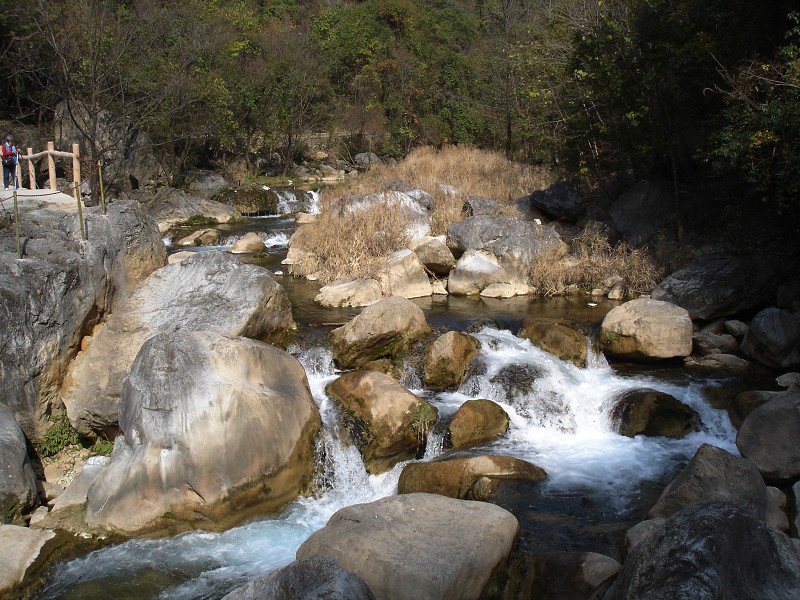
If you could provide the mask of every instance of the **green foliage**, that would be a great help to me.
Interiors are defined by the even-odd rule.
[[[428,433],[436,423],[437,417],[437,413],[435,408],[425,401],[421,401],[412,405],[409,410],[411,422],[411,426],[417,437],[420,442],[425,440]]]
[[[35,450],[40,457],[50,457],[55,455],[66,447],[80,444],[80,438],[78,433],[72,426],[66,414],[50,415],[49,420],[51,424],[49,428],[42,439],[33,443]]]
[[[90,449],[92,454],[93,455],[110,456],[113,450],[114,446],[113,441],[98,439],[93,445]]]
[[[194,215],[187,220],[183,222],[178,224],[179,226],[202,227],[208,227],[218,225],[217,219],[203,215],[197,214],[199,215]]]

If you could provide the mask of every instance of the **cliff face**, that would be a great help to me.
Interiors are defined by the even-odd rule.
[[[95,325],[153,271],[166,263],[166,251],[155,224],[137,203],[111,203],[105,216],[97,209],[87,209],[85,213],[88,240],[81,241],[77,214],[54,208],[22,208],[20,218],[23,258],[17,259],[13,221],[8,217],[0,228],[0,318],[4,326],[0,345],[0,388],[4,392],[0,402],[9,407],[27,436],[33,440],[45,431],[48,415],[58,403],[57,393],[69,363],[79,349],[82,337],[90,334]]]

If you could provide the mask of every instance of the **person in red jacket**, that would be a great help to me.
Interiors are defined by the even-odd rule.
[[[3,181],[4,189],[7,190],[11,187],[19,187],[16,177],[16,173],[18,161],[18,153],[16,147],[13,143],[14,138],[11,134],[7,134],[5,142],[0,147],[0,154],[2,155],[3,177]]]

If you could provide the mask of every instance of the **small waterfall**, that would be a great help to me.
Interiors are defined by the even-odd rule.
[[[430,400],[445,418],[453,414],[465,400],[486,397],[500,404],[511,417],[509,433],[475,452],[509,455],[531,461],[548,471],[547,489],[597,494],[623,513],[643,482],[659,480],[675,463],[686,460],[701,443],[708,442],[736,453],[733,429],[725,413],[711,408],[703,397],[700,384],[663,382],[649,377],[617,375],[599,354],[590,354],[589,367],[580,368],[560,360],[507,331],[487,328],[475,335],[482,343],[474,374],[455,392],[433,394],[424,391],[414,370],[407,365],[403,379],[407,387]],[[338,376],[330,351],[320,347],[305,349],[293,347],[288,350],[303,364],[325,428],[318,441],[317,451],[321,462],[315,496],[297,499],[278,516],[261,519],[222,533],[194,532],[167,539],[129,541],[59,565],[38,599],[130,597],[132,585],[140,598],[216,599],[237,585],[290,562],[303,541],[325,524],[333,513],[344,506],[372,501],[395,493],[403,463],[380,476],[368,475],[358,450],[341,439],[335,405],[325,393],[325,386]],[[681,440],[645,437],[627,438],[612,432],[608,417],[617,393],[639,387],[651,387],[671,394],[699,412],[704,429]],[[436,431],[429,437],[424,460],[430,460],[443,452],[444,435]]]

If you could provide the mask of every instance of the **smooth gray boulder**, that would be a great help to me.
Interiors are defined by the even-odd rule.
[[[361,576],[378,599],[385,600],[418,600],[422,598],[446,598],[452,600],[473,600],[479,597],[493,570],[508,556],[519,529],[518,521],[510,512],[491,504],[458,500],[431,494],[408,494],[343,508],[333,515],[326,526],[312,535],[298,550],[296,558],[301,559],[320,554],[328,554],[334,557],[346,568]]]
[[[213,200],[201,191],[187,193],[179,189],[168,187],[161,187],[154,194],[150,195],[143,192],[132,192],[130,196],[139,200],[158,225],[159,231],[164,234],[177,224],[188,221],[194,217],[204,217],[208,222],[225,223],[241,219],[242,215],[234,208],[225,204]]]
[[[515,281],[527,282],[529,269],[535,262],[559,260],[567,253],[567,246],[552,227],[535,223],[511,216],[504,217],[474,216],[449,225],[447,232],[447,245],[458,256],[469,250],[478,250],[490,253]]]
[[[0,511],[0,522],[4,523],[9,522],[19,524],[24,524],[24,516],[39,505],[39,501],[36,486],[36,479],[28,456],[25,437],[9,408],[0,403]]]
[[[335,558],[324,554],[320,554],[306,559],[294,561],[287,566],[264,575],[236,589],[223,597],[223,600],[374,600],[375,596],[361,577],[343,568]]]
[[[761,520],[765,520],[767,503],[767,490],[758,468],[750,461],[733,455],[723,449],[707,444],[702,444],[690,461],[678,475],[664,490],[648,514],[653,518],[667,518],[689,506],[712,501],[723,501],[736,505]]]
[[[648,360],[684,357],[691,353],[693,328],[692,322],[686,310],[670,303],[646,298],[640,298],[625,303],[609,311],[602,322],[600,336],[602,348],[606,352],[617,357]]]
[[[107,214],[103,215],[99,208],[87,208],[84,213],[89,240],[82,242],[76,214],[54,209],[22,210],[20,217],[21,235],[26,241],[23,259],[16,259],[16,244],[13,228],[0,229],[0,313],[5,315],[3,337],[6,343],[0,344],[0,389],[4,390],[0,402],[11,409],[22,429],[30,439],[38,439],[49,427],[48,415],[61,406],[58,393],[70,362],[79,350],[82,338],[108,313],[117,309],[137,285],[166,263],[166,249],[154,222],[137,203],[115,202],[108,205]]]
[[[0,595],[8,593],[17,585],[22,582],[28,569],[38,560],[55,547],[56,542],[51,542],[56,536],[55,531],[34,529],[13,525],[0,525],[0,548],[2,548],[2,560],[0,560]]]
[[[800,315],[794,314],[786,310],[772,307],[760,311],[753,319],[741,345],[741,351],[749,357],[756,360],[762,364],[774,369],[784,370],[800,368]]]
[[[423,338],[430,332],[430,328],[421,309],[408,299],[399,297],[389,297],[369,306],[345,325],[332,331],[330,335],[331,347],[338,368],[349,369],[359,368],[376,359],[389,358],[395,360],[403,356],[410,344]]]
[[[384,297],[398,296],[408,298],[426,297],[432,295],[432,288],[423,264],[414,252],[408,249],[402,249],[389,256],[379,268],[376,277]]]
[[[426,268],[436,275],[442,275],[446,276],[454,266],[456,262],[451,251],[446,245],[444,236],[440,237],[427,237],[412,245],[412,249]]]
[[[567,181],[560,181],[543,190],[536,191],[530,194],[530,204],[555,219],[573,222],[580,218],[585,213],[585,205],[572,184]]]
[[[474,250],[467,250],[459,259],[450,273],[447,284],[447,291],[453,295],[478,295],[485,289],[494,284],[510,284],[513,278],[500,264],[496,257],[492,254],[484,251]]]
[[[368,306],[377,302],[384,297],[380,286],[376,280],[369,278],[361,279],[351,279],[339,280],[321,288],[314,300],[319,304],[326,307],[361,307]]]
[[[279,342],[295,327],[287,294],[267,269],[254,265],[245,264],[226,252],[201,252],[181,262],[160,269],[138,288],[130,298],[114,312],[86,350],[77,356],[70,368],[61,393],[70,421],[78,432],[87,437],[103,435],[112,440],[118,432],[118,405],[122,383],[143,343],[149,338],[160,333],[206,330],[236,336],[242,336],[269,342]]]
[[[795,479],[800,477],[800,421],[800,392],[788,391],[774,395],[772,399],[752,411],[745,419],[739,429],[736,440],[737,447],[743,456],[753,462],[759,469],[763,477],[770,479]]]
[[[775,296],[777,285],[777,280],[774,262],[756,257],[737,257],[719,254],[711,254],[696,258],[690,265],[671,274],[652,291],[651,297],[656,300],[666,301],[685,308],[693,319],[701,319],[708,320],[735,314],[763,304]]]
[[[692,506],[674,515],[654,534],[632,548],[619,575],[603,600],[626,600],[637,598],[652,600],[672,600],[679,598],[698,600],[712,600],[740,598],[783,600],[796,597],[800,586],[800,549],[789,537],[743,510],[729,504],[716,502]]]
[[[178,527],[200,521],[204,527],[222,528],[270,510],[277,510],[300,494],[312,475],[315,459],[314,440],[321,423],[303,368],[297,360],[281,350],[258,341],[211,332],[176,331],[153,336],[142,346],[124,383],[120,405],[121,436],[116,439],[111,459],[88,490],[86,520],[89,526],[125,532]]]

